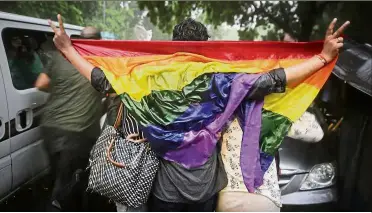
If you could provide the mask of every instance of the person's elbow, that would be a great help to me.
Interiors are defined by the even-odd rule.
[[[50,81],[49,77],[44,73],[41,73],[38,77],[34,85],[38,90],[46,92],[48,90]]]
[[[48,85],[44,84],[43,84],[37,83],[39,84],[35,84],[35,88],[36,88],[41,91],[46,92],[48,91]]]

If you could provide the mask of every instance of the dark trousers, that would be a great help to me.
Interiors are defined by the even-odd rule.
[[[151,197],[148,204],[148,207],[151,212],[214,212],[216,208],[217,200],[217,194],[206,201],[204,202],[197,202],[189,204],[183,203],[172,203],[163,201],[159,199],[154,196]]]
[[[90,151],[96,139],[91,137],[86,136],[82,133],[71,132],[56,128],[43,127],[42,131],[44,139],[44,145],[49,155],[53,185],[51,196],[51,204],[54,200],[54,205],[50,205],[51,208],[56,208],[56,202],[57,200],[61,211],[76,211],[83,210],[83,205],[85,202],[84,196],[88,181],[88,175],[86,171],[88,164]],[[46,209],[51,211],[55,209]]]

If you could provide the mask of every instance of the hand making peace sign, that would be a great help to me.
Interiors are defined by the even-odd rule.
[[[332,61],[338,54],[339,53],[339,49],[342,48],[343,44],[343,39],[341,36],[344,31],[346,28],[350,23],[351,22],[347,21],[335,32],[334,33],[334,28],[337,21],[336,17],[330,24],[326,32],[324,44],[321,54],[326,60],[328,62]]]
[[[64,52],[68,50],[68,48],[72,47],[71,41],[69,36],[66,34],[63,23],[62,18],[60,14],[58,14],[57,17],[59,24],[59,30],[50,19],[48,22],[50,26],[53,30],[55,34],[53,40],[54,43],[57,48],[62,52]]]

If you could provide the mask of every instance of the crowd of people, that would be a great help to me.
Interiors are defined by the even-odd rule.
[[[121,101],[102,70],[83,58],[73,47],[69,37],[65,32],[60,14],[58,15],[59,29],[50,21],[51,26],[55,34],[53,41],[59,52],[52,53],[52,60],[39,76],[36,82],[36,88],[50,92],[50,96],[44,114],[42,127],[45,144],[51,159],[54,178],[54,187],[49,206],[55,210],[66,211],[76,210],[83,201],[81,197],[87,186],[87,175],[85,169],[88,164],[89,153],[100,134],[99,118],[102,114],[101,101],[102,97],[107,97],[109,101],[106,123],[113,126]],[[243,132],[236,117],[227,124],[221,134],[217,147],[209,158],[202,166],[195,168],[186,168],[179,164],[159,157],[159,167],[153,183],[148,202],[137,208],[133,208],[123,203],[117,203],[117,210],[130,212],[143,211],[191,211],[200,212],[227,211],[280,211],[281,203],[276,163],[274,159],[265,174],[263,184],[252,193],[248,192],[243,180],[239,161],[241,141]],[[283,93],[286,89],[286,85],[300,81],[319,70],[336,57],[343,44],[342,33],[349,23],[348,21],[338,29],[334,30],[336,18],[330,25],[326,33],[324,45],[322,52],[306,61],[292,67],[275,69],[261,75],[254,84],[252,91],[246,98],[254,100],[259,100],[272,93]],[[207,29],[203,24],[192,19],[187,19],[174,27],[172,41],[207,41],[209,37]],[[124,108],[120,129],[122,136],[128,140],[136,142],[142,142],[146,140],[136,119]],[[81,37],[87,39],[100,39],[100,31],[92,27],[86,27],[82,32]],[[69,187],[76,176],[82,177],[78,187]],[[73,188],[81,193],[72,192]]]

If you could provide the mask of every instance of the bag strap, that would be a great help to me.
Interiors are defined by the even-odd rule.
[[[115,138],[113,138],[110,143],[107,149],[106,155],[109,162],[110,162],[114,165],[120,168],[126,167],[125,166],[125,165],[115,161],[112,159],[111,154],[112,149],[115,142]],[[116,119],[114,125],[115,130],[118,131],[118,128],[121,123],[122,119],[121,120],[122,116],[123,108],[123,104],[120,100],[121,103],[120,103]]]
[[[120,168],[124,168],[125,166],[124,164],[117,162],[116,161],[112,159],[111,154],[112,149],[115,142],[115,139],[112,139],[109,146],[107,150],[107,155],[108,161],[114,165],[115,166]]]
[[[118,129],[118,128],[122,121],[123,107],[123,103],[124,102],[120,101],[121,102],[119,107],[116,119],[114,125],[114,127],[117,131]]]
[[[116,166],[120,168],[124,168],[126,166],[122,163],[117,162],[111,158],[111,152],[115,142],[115,138],[113,138],[110,143],[108,149],[107,147],[107,151],[106,155],[109,162]],[[122,121],[123,109],[123,104],[121,101],[116,119],[114,125],[115,130],[118,131],[118,128]]]

